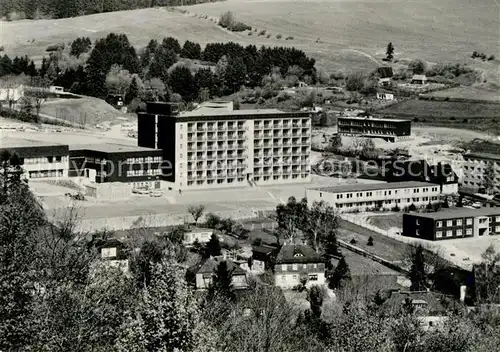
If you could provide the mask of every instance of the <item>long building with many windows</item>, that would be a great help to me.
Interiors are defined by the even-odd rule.
[[[338,118],[338,133],[342,135],[379,138],[389,141],[394,142],[401,139],[408,138],[411,136],[411,121],[409,120],[383,118],[346,116]]]
[[[69,152],[68,145],[59,144],[55,142],[53,143],[46,143],[33,140],[17,138],[2,137],[0,140],[0,153],[7,151],[20,157],[21,165],[24,171],[23,177],[27,179],[48,179],[68,177],[68,168]]]
[[[431,183],[416,181],[408,181],[404,182],[400,182],[369,184],[361,184],[345,185],[334,187],[324,187],[305,190],[308,201],[324,201],[340,212],[349,212],[386,209],[391,209],[397,206],[400,209],[414,205],[417,207],[426,205],[430,203],[439,201],[439,196],[442,194],[439,185]]]
[[[495,235],[500,235],[500,208],[489,208],[477,209],[460,208],[440,211],[432,213],[425,213],[403,214],[403,236],[415,237],[434,241],[438,240]]]
[[[216,187],[235,187],[274,184],[310,182],[311,121],[310,114],[305,112],[288,113],[273,109],[234,110],[231,102],[213,102],[204,104],[192,111],[180,113],[176,105],[169,103],[148,103],[146,112],[138,114],[138,146],[163,149],[163,178],[170,183],[170,188],[179,190],[202,189]]]

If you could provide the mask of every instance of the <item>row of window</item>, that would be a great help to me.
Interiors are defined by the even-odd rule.
[[[131,164],[150,163],[157,163],[162,162],[162,158],[161,156],[157,156],[153,157],[149,156],[151,157],[142,157],[128,158],[126,159],[126,163]]]
[[[368,207],[372,206],[395,205],[400,204],[404,202],[408,204],[415,203],[425,202],[438,199],[438,197],[422,197],[424,198],[414,197],[416,198],[398,199],[393,200],[375,201],[358,202],[348,203],[336,203],[337,208],[344,208],[357,207],[368,206]]]
[[[283,175],[275,175],[273,176],[273,180],[281,180],[296,179],[300,178],[304,179],[307,178],[309,173],[307,172],[305,172],[301,174]],[[254,181],[257,182],[263,181],[267,181],[271,180],[271,176],[265,176],[261,177],[254,177]]]
[[[127,177],[142,176],[160,175],[161,173],[161,169],[148,169],[146,170],[127,170]]]
[[[66,156],[50,156],[46,157],[26,158],[22,159],[22,163],[27,165],[38,164],[53,163],[68,162],[68,157]]]
[[[374,192],[376,197],[387,196],[396,195],[398,194],[398,190],[393,191],[389,190],[389,191],[364,192],[351,193],[343,194],[337,194],[335,199],[344,199],[344,194],[346,199],[352,199],[355,195],[357,198],[368,197],[373,197]],[[437,200],[436,195],[431,197],[423,197],[425,201],[429,199],[433,200]],[[438,192],[438,187],[432,187],[432,192]],[[422,194],[428,192],[428,188],[423,188]],[[413,189],[414,193],[420,193],[418,189]],[[405,190],[404,193],[411,193],[410,190]],[[399,193],[400,195],[404,192],[400,191]],[[320,197],[322,197],[322,192],[320,192]]]
[[[39,178],[58,177],[62,177],[63,175],[63,170],[51,170],[49,171],[33,171],[29,172],[29,178]]]
[[[281,271],[288,271],[289,267],[291,271],[296,271],[300,269],[307,269],[308,265],[308,264],[289,264],[281,264]],[[310,265],[312,265],[312,268],[316,269],[318,268],[318,264],[316,263],[312,264],[309,264]]]
[[[187,182],[187,186],[194,186],[192,185],[200,186],[204,185],[223,184],[231,184],[235,183],[240,182],[240,183],[245,181],[245,177],[238,177],[240,178],[235,178],[219,179],[215,180],[211,179],[204,181],[206,180],[189,181]]]
[[[446,232],[440,231],[436,231],[436,238],[449,237],[453,237],[453,231],[451,230],[447,230]],[[459,237],[463,236],[463,232],[462,229],[457,229],[455,233],[456,238],[457,237]],[[466,228],[465,236],[471,236],[472,234],[472,230],[473,229],[469,228],[467,230]],[[417,235],[419,235],[419,231],[417,229]]]
[[[308,277],[308,281],[317,281],[318,279],[318,275],[316,274],[309,274]],[[292,275],[293,280],[297,280],[298,279],[298,275]],[[285,281],[286,281],[286,276],[284,275],[282,275],[282,280]]]

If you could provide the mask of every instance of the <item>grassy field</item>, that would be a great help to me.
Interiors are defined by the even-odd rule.
[[[461,100],[470,100],[487,101],[496,102],[500,103],[500,95],[497,90],[492,90],[480,89],[469,87],[456,87],[445,90],[428,93],[423,95],[425,97],[441,98],[445,98]],[[500,105],[496,107],[500,109]]]
[[[86,35],[93,39],[105,36],[108,32],[121,32],[127,34],[134,45],[143,47],[151,38],[176,37],[182,41],[189,39],[203,44],[216,41],[236,41],[244,44],[267,45],[292,45],[304,50],[316,58],[319,64],[327,69],[347,68],[351,69],[376,67],[384,55],[387,42],[392,41],[395,45],[397,59],[420,57],[430,62],[467,60],[473,50],[500,56],[497,42],[500,25],[495,0],[479,0],[473,3],[454,0],[408,2],[401,0],[377,0],[368,2],[348,1],[252,0],[229,0],[223,2],[202,4],[186,7],[187,14],[156,8],[100,14],[66,19],[9,22],[2,24],[1,43],[7,53],[24,54],[41,57],[49,44],[71,41],[78,36]],[[236,33],[226,31],[211,21],[229,9],[239,20],[258,30],[250,35],[246,32]],[[485,65],[484,71],[495,70],[499,62],[491,62]],[[256,35],[266,29],[266,35]],[[209,15],[206,20],[200,15]]]
[[[75,99],[60,99],[50,100],[44,103],[40,113],[59,118],[69,121],[82,124],[93,125],[105,121],[112,121],[117,117],[126,115],[117,110],[103,100],[94,98],[79,98]]]
[[[390,215],[380,215],[372,216],[368,217],[368,222],[372,225],[384,230],[388,230],[395,227],[397,228],[401,228],[402,220],[402,214],[392,214]]]
[[[408,100],[378,111],[381,114],[394,116],[400,118],[411,119],[415,122],[440,126],[460,128],[466,128],[486,131],[493,134],[500,135],[500,106],[497,104],[484,103],[462,102],[432,101],[426,100]]]

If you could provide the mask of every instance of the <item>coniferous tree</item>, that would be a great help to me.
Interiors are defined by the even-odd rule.
[[[187,40],[184,44],[183,48],[180,52],[180,56],[184,58],[195,59],[199,60],[200,58],[201,60],[201,48],[199,44]]]
[[[342,257],[337,266],[329,278],[328,287],[332,289],[341,288],[348,282],[351,281],[351,274],[350,269],[344,257]]]
[[[173,51],[162,46],[159,46],[155,52],[151,62],[147,76],[150,78],[158,78],[162,80],[166,85],[169,77],[168,70],[177,60],[177,54]]]
[[[483,178],[483,185],[487,193],[490,194],[495,188],[496,184],[495,177],[495,173],[494,162],[489,162],[486,167],[484,171]]]
[[[196,99],[198,93],[198,89],[196,86],[195,81],[188,67],[182,66],[178,66],[173,69],[170,73],[168,83],[174,93],[180,94],[184,101],[188,102]]]
[[[135,77],[132,77],[132,80],[127,92],[125,102],[126,104],[130,104],[131,103],[133,99],[137,98],[139,95],[139,88],[137,80],[137,77],[133,76]]]
[[[164,38],[161,45],[163,47],[167,50],[173,51],[174,53],[179,54],[181,51],[181,47],[177,39],[176,39],[172,37],[166,37],[168,38]]]
[[[206,245],[206,252],[207,256],[213,256],[213,257],[222,255],[221,254],[221,247],[220,242],[217,235],[213,232],[209,241]]]
[[[211,284],[209,288],[209,297],[214,297],[219,295],[228,299],[233,302],[235,298],[234,290],[232,282],[232,273],[228,266],[228,262],[224,260],[219,263],[213,276]]]
[[[393,42],[389,42],[388,47],[387,45],[386,56],[387,60],[392,61],[392,60],[394,56],[394,47],[392,43]]]
[[[425,264],[424,251],[422,246],[418,244],[412,251],[410,261],[411,259],[411,265],[410,270],[408,276],[411,282],[410,291],[424,291],[427,287],[427,273],[425,268]]]

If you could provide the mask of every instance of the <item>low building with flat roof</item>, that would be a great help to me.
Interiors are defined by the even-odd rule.
[[[355,136],[373,138],[381,138],[385,140],[393,142],[411,137],[411,120],[384,118],[352,116],[338,117],[338,133],[342,135],[351,136]]]
[[[426,205],[431,202],[437,202],[441,193],[440,186],[432,183],[415,181],[408,181],[404,182],[399,182],[368,184],[354,184],[330,187],[323,187],[308,189],[306,191],[306,197],[310,202],[319,201],[323,201],[330,205],[339,212],[349,212],[388,209],[396,208],[396,206],[400,209],[414,205],[417,207]]]
[[[0,138],[0,153],[7,151],[11,153],[16,154],[20,157],[23,170],[24,170],[23,177],[27,179],[50,179],[68,177],[68,172],[69,150],[68,145],[60,144],[56,142],[47,143],[29,139],[21,138],[12,138],[7,136]]]
[[[500,208],[485,208],[479,209],[457,208],[455,209],[448,209],[431,213],[417,213],[403,214],[403,235],[406,236],[420,238],[434,241],[439,240],[496,235],[500,235]]]

